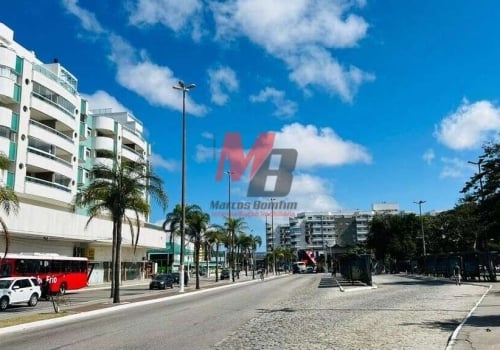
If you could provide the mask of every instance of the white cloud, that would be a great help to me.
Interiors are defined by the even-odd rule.
[[[129,109],[124,106],[114,97],[110,95],[106,92],[101,90],[99,90],[90,95],[86,94],[82,94],[82,97],[88,101],[90,110],[103,109],[110,109],[114,112],[122,112],[126,111],[133,114]]]
[[[88,31],[94,33],[100,33],[104,32],[104,30],[99,22],[96,18],[94,14],[78,6],[78,0],[63,0],[62,4],[68,12],[74,15],[79,18],[83,28]]]
[[[185,30],[190,30],[192,38],[196,41],[200,40],[203,34],[201,26],[203,2],[199,0],[138,0],[136,6],[128,7],[131,13],[129,19],[131,24],[139,26],[161,24],[175,32],[179,33]]]
[[[470,171],[470,165],[466,162],[460,159],[456,158],[442,158],[441,160],[444,165],[442,170],[440,174],[440,178],[464,178]]]
[[[500,131],[500,109],[488,101],[484,100],[470,104],[466,99],[459,108],[453,113],[444,118],[434,132],[434,136],[442,143],[446,146],[452,149],[457,150],[473,149],[478,148],[486,141]]]
[[[202,163],[209,160],[215,160],[220,153],[219,152],[215,147],[209,147],[202,145],[197,145],[196,148],[195,161],[199,163]]]
[[[118,83],[146,99],[149,103],[181,111],[182,109],[182,95],[171,87],[178,84],[179,79],[174,74],[169,67],[164,66],[160,66],[150,61],[145,51],[138,51],[134,48],[120,36],[113,34],[107,35],[111,48],[111,52],[109,58],[116,66],[117,70],[117,74],[116,78]],[[103,32],[102,27],[93,14],[79,7],[76,0],[67,0],[63,3],[71,14],[73,14],[79,18],[84,29],[91,32]],[[205,106],[197,104],[187,94],[186,99],[186,110],[191,114],[199,116],[206,114],[208,109]]]
[[[227,92],[233,92],[238,91],[239,87],[239,82],[237,79],[236,74],[231,68],[227,67],[220,67],[216,69],[211,69],[208,71],[209,79],[209,83],[211,94],[211,100],[214,104],[219,105],[225,105],[228,101],[229,97]]]
[[[435,158],[435,154],[433,149],[429,149],[422,155],[422,159],[428,164],[431,164],[432,162]]]
[[[316,86],[338,95],[345,101],[351,101],[360,85],[366,81],[374,80],[374,76],[366,73],[354,66],[346,68],[331,55],[331,50],[356,47],[361,39],[365,37],[368,25],[364,19],[349,12],[356,6],[362,6],[364,1],[335,0],[295,0],[271,2],[267,0],[232,0],[223,2],[212,2],[211,7],[217,27],[216,39],[231,40],[239,36],[243,36],[265,49],[267,53],[285,62],[290,72],[290,79],[304,89],[310,86]]]
[[[286,125],[280,131],[276,133],[275,139],[274,148],[292,148],[297,150],[298,156],[296,169],[306,169],[321,166],[336,166],[354,163],[371,163],[372,159],[368,151],[362,146],[351,141],[341,139],[332,129],[327,127],[319,129],[315,126],[311,125],[304,125],[297,123]]]
[[[267,87],[262,90],[256,95],[250,95],[250,101],[256,103],[261,103],[269,101],[273,104],[276,109],[273,115],[280,117],[287,118],[292,116],[296,113],[297,109],[297,104],[291,100],[285,99],[285,92],[276,89],[271,87]]]
[[[150,158],[151,163],[153,167],[166,169],[166,170],[171,172],[176,170],[178,169],[178,165],[176,161],[174,160],[167,160],[165,159],[161,156],[155,153],[153,153]]]
[[[299,123],[285,125],[280,131],[275,132],[275,136],[273,148],[289,148],[297,150],[298,155],[297,160],[296,169],[306,170],[318,167],[328,167],[339,166],[347,164],[362,163],[371,164],[372,158],[368,151],[363,146],[350,141],[341,139],[332,129],[327,127],[319,129],[313,125],[303,125]],[[216,160],[220,158],[221,148],[209,147],[198,145],[197,149],[196,158],[198,162],[203,162],[209,159],[213,159],[215,154]],[[242,150],[247,157],[249,148]]]
[[[301,173],[294,175],[290,193],[287,197],[286,201],[293,201],[298,203],[298,211],[333,211],[341,209],[340,205],[334,198],[332,194],[332,186],[324,179],[308,174]]]
[[[110,41],[112,48],[110,59],[117,66],[117,81],[123,86],[133,91],[147,100],[150,104],[168,107],[175,110],[182,111],[182,93],[172,87],[178,84],[179,79],[176,78],[170,68],[164,66],[160,66],[152,62],[146,57],[144,52],[140,53],[141,58],[137,58],[138,53],[122,38],[112,34]],[[207,113],[207,109],[205,106],[196,104],[186,93],[186,109],[189,114],[200,116]]]
[[[211,132],[202,132],[201,136],[206,139],[213,140],[215,139],[215,134]]]

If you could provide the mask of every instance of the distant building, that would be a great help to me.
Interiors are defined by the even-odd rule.
[[[399,204],[395,203],[373,203],[371,211],[363,211],[359,210],[351,211],[325,212],[305,212],[299,213],[294,217],[289,219],[288,225],[282,225],[276,226],[273,232],[268,224],[266,232],[267,251],[270,251],[272,246],[277,246],[290,248],[296,251],[303,250],[312,251],[316,257],[331,254],[333,247],[349,247],[366,244],[371,220],[375,214],[384,213],[395,214],[400,213]]]
[[[399,214],[400,212],[399,204],[397,203],[392,203],[382,202],[380,203],[373,203],[372,206],[372,211],[376,214],[383,214],[381,213],[388,214]]]

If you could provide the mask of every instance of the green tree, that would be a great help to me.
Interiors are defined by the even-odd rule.
[[[207,228],[210,219],[209,215],[203,212],[200,206],[196,205],[187,205],[185,208],[185,245],[189,243],[193,243],[195,252],[194,261],[195,259],[196,279],[196,285],[199,289],[199,253],[203,239],[204,232]],[[172,248],[174,244],[174,236],[181,236],[182,207],[178,203],[171,213],[167,213],[163,226],[164,230],[170,232],[170,241]],[[185,250],[185,246],[181,248]]]
[[[367,243],[368,248],[374,249],[375,253],[375,258],[380,261],[404,260],[415,256],[420,249],[421,245],[416,244],[421,240],[420,233],[420,218],[413,214],[390,215],[386,214],[375,215],[371,223]]]
[[[216,266],[215,270],[216,278],[217,283],[219,279],[219,261],[220,247],[223,243],[227,241],[227,233],[222,226],[214,225],[209,228],[205,234],[205,236],[208,242],[215,245],[216,257]]]
[[[19,209],[19,201],[17,196],[15,192],[11,189],[5,186],[0,186],[0,205],[7,216],[12,212],[17,213]],[[10,235],[6,224],[2,217],[0,217],[0,225],[4,234],[5,242],[4,259],[7,254],[9,249],[10,241]],[[4,154],[0,154],[0,170],[4,171],[8,170],[10,165],[10,161]]]
[[[461,192],[464,196],[462,201],[468,203],[477,203],[478,209],[476,215],[479,222],[477,245],[480,249],[498,248],[500,241],[500,143],[489,142],[483,146],[483,153],[475,163],[478,164],[478,170],[466,183]]]
[[[252,277],[254,280],[255,276],[255,255],[257,248],[261,246],[262,244],[262,240],[260,236],[251,234],[248,236],[250,245],[252,261]]]
[[[189,240],[194,244],[195,262],[196,289],[200,289],[199,272],[200,258],[199,260],[201,246],[205,239],[204,234],[207,229],[210,219],[209,214],[203,212],[200,207],[196,205],[192,205],[186,216],[186,232],[189,236]]]
[[[244,233],[248,228],[246,221],[242,218],[226,218],[225,226],[228,236],[228,246],[231,252],[231,257],[232,279],[233,283],[235,277],[234,275],[236,259],[236,238],[240,233]]]
[[[90,174],[92,181],[88,186],[80,189],[76,196],[75,205],[87,208],[89,216],[86,226],[95,218],[102,215],[110,215],[113,225],[112,260],[113,271],[112,288],[113,303],[120,303],[120,298],[121,247],[122,239],[122,223],[125,222],[129,224],[134,250],[137,246],[140,232],[140,215],[148,216],[151,207],[146,199],[147,194],[165,209],[167,202],[167,196],[163,189],[163,181],[154,174],[146,163],[142,162],[133,163],[129,162],[117,162],[113,168],[100,164],[94,166],[91,170]],[[129,218],[127,211],[133,212],[134,218]],[[134,234],[134,222],[138,231]]]
[[[427,227],[426,239],[428,243],[429,251],[435,253],[443,253],[469,251],[475,249],[475,244],[479,223],[477,220],[477,205],[474,203],[463,203],[456,206],[452,209],[438,214],[430,218]]]

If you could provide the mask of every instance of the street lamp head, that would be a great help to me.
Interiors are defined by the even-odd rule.
[[[178,83],[178,85],[173,86],[173,88],[179,90],[184,90],[182,91],[187,92],[196,87],[196,84],[191,84],[187,86],[185,84],[181,79]]]

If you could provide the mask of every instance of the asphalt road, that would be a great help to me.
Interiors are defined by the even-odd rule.
[[[468,285],[456,286],[451,281],[411,278],[390,275],[374,276],[377,289],[343,292],[325,282],[330,276],[321,274],[310,274],[271,279],[178,295],[157,300],[149,304],[122,305],[111,312],[81,318],[62,324],[25,330],[19,333],[3,334],[0,345],[2,349],[167,349],[288,349],[445,349],[448,339],[454,330],[485,291],[484,285]]]

